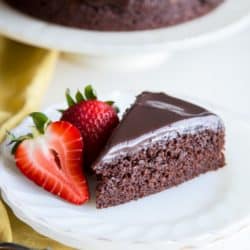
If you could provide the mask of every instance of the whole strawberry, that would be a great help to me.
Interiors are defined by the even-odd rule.
[[[113,107],[114,102],[110,101],[105,102],[98,100],[96,95],[92,88],[89,84],[85,89],[83,94],[78,90],[75,96],[75,101],[70,95],[69,89],[66,92],[66,97],[69,107],[67,110],[63,111],[62,115],[61,120],[70,122],[79,129],[84,140],[85,146],[84,157],[84,161],[89,168],[100,152],[106,143],[109,137],[113,130],[119,123],[119,119],[117,115],[118,110],[114,105]]]
[[[79,130],[74,126],[68,122],[62,121],[51,122],[44,114],[36,112],[31,114],[31,116],[35,124],[33,131],[34,132],[17,138],[13,135],[9,133],[11,137],[11,141],[10,144],[13,144],[12,152],[14,156],[17,168],[29,179],[53,194],[58,196],[74,204],[79,205],[84,203],[89,200],[89,191],[87,182],[83,172],[83,161],[82,157],[83,153],[83,141]]]

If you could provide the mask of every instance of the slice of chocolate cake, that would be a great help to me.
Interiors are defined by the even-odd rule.
[[[167,95],[163,93],[155,93],[145,92],[138,96],[135,102],[132,106],[125,114],[119,126],[115,129],[106,146],[99,158],[93,166],[93,169],[97,176],[96,201],[97,208],[104,208],[120,204],[146,196],[166,189],[175,186],[206,172],[217,169],[225,165],[224,153],[224,144],[225,130],[222,120],[216,115],[203,108],[176,98]]]

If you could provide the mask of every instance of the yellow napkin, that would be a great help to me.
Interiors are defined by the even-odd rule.
[[[38,110],[40,102],[46,89],[54,68],[58,55],[58,53],[54,51],[49,51],[28,46],[0,37],[0,142],[5,138],[6,131],[17,125],[30,112]],[[34,231],[28,226],[18,220],[7,206],[2,202],[0,196],[0,241],[11,241],[26,245],[29,247],[38,248],[65,249],[69,249],[54,241],[40,235]]]

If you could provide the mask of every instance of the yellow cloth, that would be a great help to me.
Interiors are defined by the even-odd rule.
[[[47,86],[55,65],[58,53],[54,51],[49,51],[28,46],[0,37],[0,142],[5,138],[6,131],[14,127],[29,113],[38,109],[39,105]],[[18,220],[7,206],[2,202],[0,196],[0,241],[11,241],[29,246],[35,248],[45,248],[49,247],[52,249],[69,249],[54,241],[40,235],[34,231],[28,226]]]

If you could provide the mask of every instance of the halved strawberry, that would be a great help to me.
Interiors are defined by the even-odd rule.
[[[97,100],[97,97],[91,85],[85,86],[84,94],[78,91],[75,96],[75,100],[71,97],[68,89],[66,93],[66,98],[69,106],[66,110],[62,112],[61,120],[67,121],[71,123],[79,129],[83,138],[85,144],[84,157],[84,161],[88,169],[91,165],[105,145],[114,128],[118,125],[119,121],[118,114],[117,116],[118,109],[114,106],[114,102],[110,101],[103,101]]]
[[[17,166],[23,174],[38,185],[42,187],[46,190],[72,203],[79,205],[84,203],[89,200],[89,192],[87,182],[83,174],[83,161],[82,157],[83,151],[83,141],[79,130],[74,126],[68,122],[62,121],[51,122],[45,115],[36,112],[31,114],[31,116],[36,126],[33,134],[28,134],[24,136],[17,138],[12,137],[11,144],[14,143],[13,152]]]

